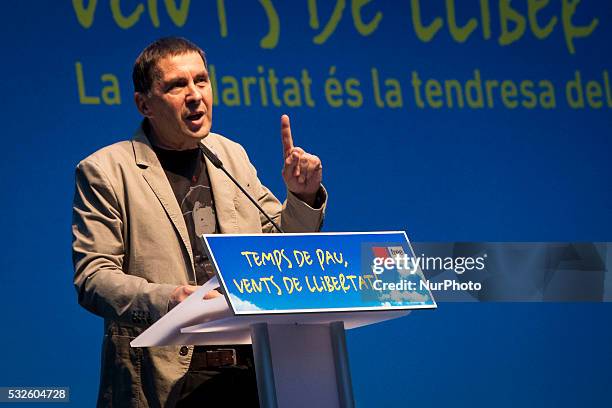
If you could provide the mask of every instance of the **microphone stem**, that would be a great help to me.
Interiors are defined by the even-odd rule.
[[[253,198],[242,186],[225,168],[226,167],[222,166],[218,168],[220,168],[231,180],[249,199],[256,207],[267,219],[275,228],[279,233],[285,233],[277,224],[263,209]]]

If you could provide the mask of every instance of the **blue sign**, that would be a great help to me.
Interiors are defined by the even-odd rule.
[[[437,307],[419,265],[412,264],[413,252],[405,232],[373,232],[366,233],[257,234],[251,235],[204,235],[203,238],[230,304],[236,314],[291,313],[333,311],[414,309]]]

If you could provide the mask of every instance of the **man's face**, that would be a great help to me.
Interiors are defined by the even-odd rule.
[[[149,120],[153,130],[156,144],[163,148],[174,149],[185,149],[197,147],[199,141],[210,133],[212,121],[212,105],[213,99],[211,86],[208,74],[201,56],[197,53],[193,52],[180,55],[166,57],[157,62],[157,70],[159,74],[153,83],[150,91],[147,95],[136,94],[136,102],[140,110]]]

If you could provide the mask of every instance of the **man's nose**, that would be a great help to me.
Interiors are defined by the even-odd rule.
[[[202,94],[199,88],[198,88],[194,82],[190,82],[187,88],[188,92],[186,96],[186,102],[189,103],[199,103],[203,98]]]

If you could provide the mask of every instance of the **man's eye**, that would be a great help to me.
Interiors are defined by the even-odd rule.
[[[196,85],[200,87],[204,87],[208,84],[208,80],[204,79],[203,79],[196,81]]]
[[[179,85],[174,85],[169,87],[167,92],[170,93],[175,94],[180,93],[183,87]]]

